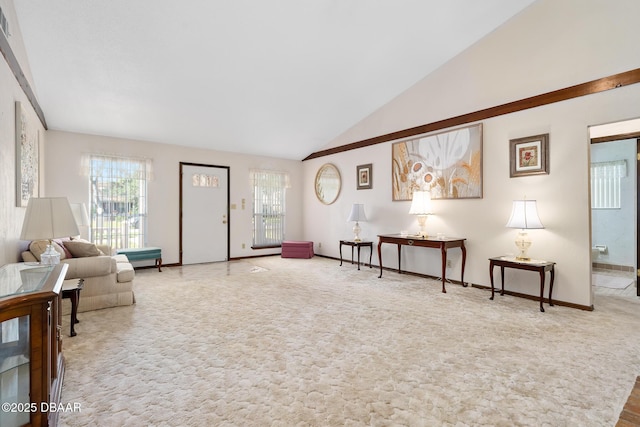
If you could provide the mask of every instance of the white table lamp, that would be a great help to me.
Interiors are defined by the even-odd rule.
[[[419,235],[422,237],[427,237],[425,226],[427,216],[432,214],[431,197],[429,191],[414,191],[413,196],[412,203],[410,209],[409,214],[417,215],[418,222],[420,226],[420,230]]]
[[[353,241],[360,242],[361,240],[360,236],[361,228],[359,225],[359,221],[367,221],[366,215],[364,209],[364,204],[353,204],[350,214],[347,220],[349,222],[355,222],[353,229],[354,236]]]
[[[511,215],[505,227],[513,228],[517,228],[521,229],[516,238],[515,243],[520,252],[516,258],[519,261],[530,261],[527,252],[532,243],[531,239],[525,230],[532,229],[542,229],[544,227],[539,218],[537,210],[537,205],[535,200],[514,200],[513,203]]]
[[[75,236],[80,235],[78,227],[73,215],[71,207],[66,197],[61,197],[57,198],[30,198],[26,210],[25,217],[20,238],[23,240],[50,240],[46,250],[41,256],[41,264],[58,264],[60,261],[60,254],[53,248],[52,241],[54,238]]]

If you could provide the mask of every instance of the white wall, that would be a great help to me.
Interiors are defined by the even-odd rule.
[[[179,263],[179,162],[189,162],[230,167],[230,203],[237,206],[230,211],[230,254],[231,258],[280,253],[279,248],[274,249],[252,250],[252,226],[251,207],[252,195],[249,178],[249,170],[254,168],[289,171],[292,185],[287,194],[287,210],[286,235],[288,239],[301,239],[303,234],[302,227],[302,163],[298,161],[190,148],[172,145],[112,138],[49,130],[45,151],[46,159],[48,196],[67,196],[71,202],[83,202],[89,204],[89,179],[80,173],[81,158],[84,153],[106,153],[137,157],[147,157],[153,160],[154,180],[148,183],[148,236],[148,245],[162,247],[163,264]],[[242,199],[246,199],[246,209],[242,211]]]
[[[640,117],[640,85],[634,85],[483,121],[484,143],[483,163],[484,195],[482,199],[434,201],[435,215],[428,220],[428,231],[467,238],[467,267],[464,280],[489,286],[488,257],[515,252],[515,231],[504,227],[510,213],[512,199],[537,199],[540,217],[547,228],[530,232],[534,242],[529,255],[557,262],[554,299],[584,306],[592,305],[590,269],[589,143],[588,126]],[[326,149],[547,92],[640,67],[636,39],[636,17],[640,15],[640,2],[622,0],[613,2],[570,0],[560,1],[540,0],[441,68],[335,139]],[[351,225],[345,222],[352,202],[364,203],[370,221],[362,224],[363,234],[375,241],[377,234],[398,232],[403,229],[417,229],[416,221],[408,215],[410,202],[391,202],[391,146],[391,142],[304,162],[305,197],[304,238],[316,241],[316,252],[338,257],[338,239],[349,238]],[[550,175],[509,178],[509,139],[550,133]],[[312,191],[315,172],[325,162],[335,163],[343,174],[344,188],[335,205],[321,206]],[[439,276],[439,252],[410,247],[403,259],[405,269]],[[538,276],[527,272],[506,270],[507,289],[531,295],[538,294]],[[373,163],[373,189],[356,191],[355,165]],[[397,267],[395,247],[383,248],[384,266]],[[460,251],[452,250],[457,259],[450,276],[459,280]]]
[[[20,101],[27,112],[29,123],[40,132],[40,142],[42,147],[45,137],[44,129],[4,58],[0,62],[0,265],[19,261],[18,243],[25,212],[25,208],[16,207],[16,172],[15,109],[15,102]],[[10,43],[15,55],[20,60],[26,58],[19,29],[12,25]],[[11,23],[15,23],[15,12],[11,1],[0,1],[3,11]],[[41,181],[40,190],[45,191],[43,179],[44,173],[44,163],[41,149]],[[23,71],[28,77],[30,75],[29,68],[24,66]]]
[[[636,139],[614,141],[591,145],[591,163],[619,160],[626,160],[627,166],[627,175],[620,179],[621,205],[620,209],[592,209],[592,239],[593,245],[607,245],[607,253],[600,253],[592,260],[595,262],[629,267],[633,270],[636,263],[636,236],[633,232],[636,227],[636,212],[637,208],[636,197]]]

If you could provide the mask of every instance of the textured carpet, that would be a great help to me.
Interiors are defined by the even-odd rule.
[[[537,302],[508,295],[489,301],[489,291],[450,285],[447,294],[440,293],[440,282],[385,271],[383,278],[377,279],[378,271],[316,257],[308,260],[271,257],[234,262],[136,271],[135,286],[137,305],[82,313],[76,337],[63,340],[67,366],[62,402],[81,404],[81,412],[60,414],[62,426],[497,426],[601,426],[614,425],[640,371],[640,302],[601,296],[593,313],[555,305],[540,313]]]

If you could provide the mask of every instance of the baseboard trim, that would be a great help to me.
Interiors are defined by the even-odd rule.
[[[554,306],[555,305],[563,306],[567,307],[587,311],[594,311],[594,305],[589,306],[581,305],[567,302],[561,300],[553,299]],[[540,297],[506,290],[505,289],[504,294],[508,295],[527,299],[532,300],[538,302]],[[491,286],[480,285],[476,284],[472,284],[472,287],[484,290],[491,290]],[[549,301],[548,298],[543,298],[543,302],[548,304]],[[496,293],[500,296],[500,290],[496,289]]]

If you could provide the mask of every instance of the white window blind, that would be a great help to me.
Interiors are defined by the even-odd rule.
[[[152,178],[151,160],[121,157],[108,155],[88,155],[83,158],[83,168],[90,181],[90,225],[91,240],[98,244],[107,244],[116,249],[144,247],[146,242],[147,198],[147,182]]]
[[[285,214],[286,190],[289,186],[289,178],[287,173],[275,171],[259,170],[251,170],[251,179],[253,191],[253,242],[252,247],[269,247],[280,246],[285,236]]]
[[[626,160],[616,160],[618,161],[600,162],[591,164],[591,204],[592,209],[619,209],[621,206],[621,178],[626,177],[627,173],[627,169]]]

